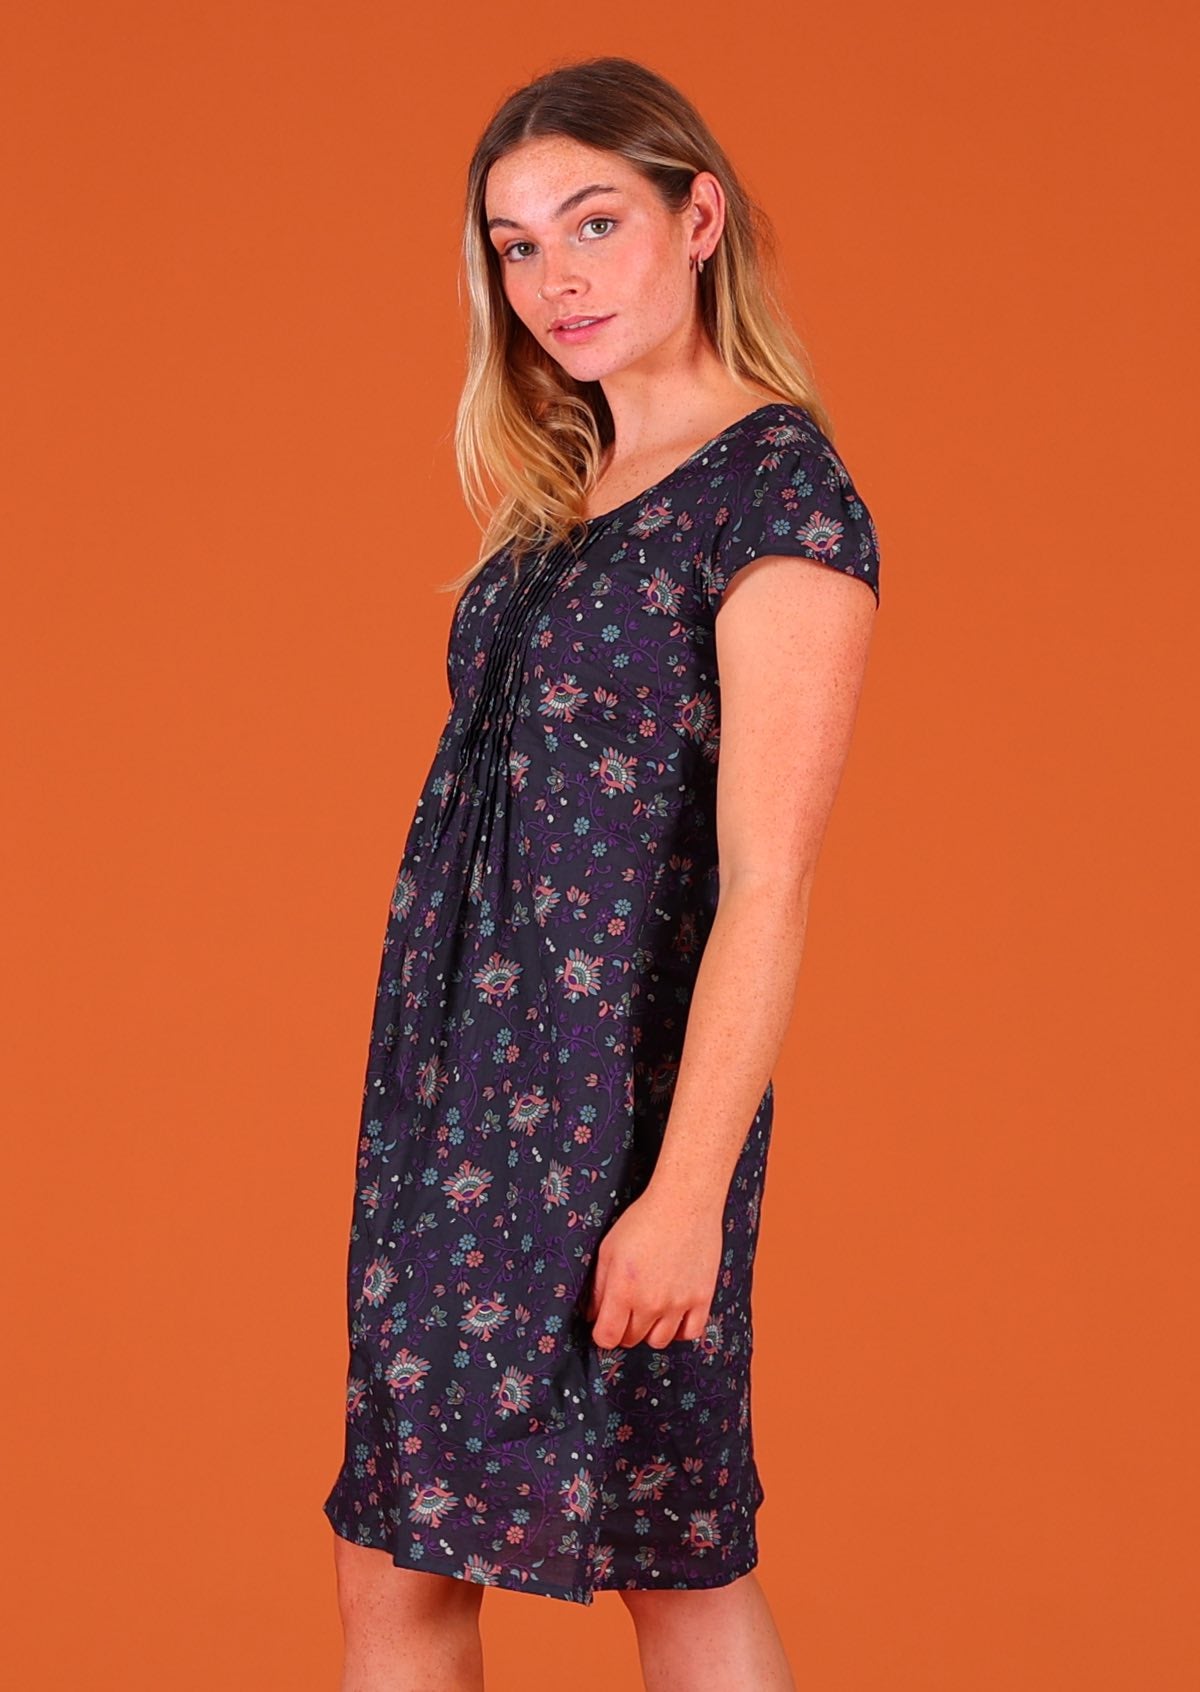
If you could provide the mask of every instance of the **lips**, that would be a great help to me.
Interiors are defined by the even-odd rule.
[[[607,316],[598,314],[594,315],[577,314],[571,317],[558,320],[550,326],[553,333],[557,333],[594,325],[608,320]]]

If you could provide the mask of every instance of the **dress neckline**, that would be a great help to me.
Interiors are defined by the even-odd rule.
[[[793,403],[780,399],[767,402],[742,415],[697,448],[677,465],[648,487],[609,510],[585,519],[588,527],[607,522],[631,506],[643,503],[660,490],[694,462],[752,420],[769,411],[776,410]]]

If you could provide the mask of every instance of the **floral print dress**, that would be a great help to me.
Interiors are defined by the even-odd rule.
[[[388,1552],[396,1565],[589,1605],[596,1590],[701,1588],[728,1584],[757,1563],[756,1514],[765,1494],[754,1459],[750,1393],[752,1276],[772,1119],[770,1083],[747,1129],[724,1207],[724,1252],[705,1330],[696,1340],[597,1348],[584,1315],[595,1251],[614,1218],[646,1187],[667,1122],[694,981],[718,898],[715,809],[721,719],[714,625],[725,587],[743,565],[771,553],[813,560],[856,579],[879,600],[875,524],[830,441],[801,407],[776,400],[734,422],[646,492],[589,522],[580,540],[525,559],[514,583],[507,549],[489,559],[456,604],[448,645],[449,714],[411,824],[388,914],[368,1058],[350,1225],[344,1458],[323,1511],[340,1537]]]

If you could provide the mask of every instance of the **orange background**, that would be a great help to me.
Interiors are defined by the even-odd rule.
[[[827,1692],[1188,1692],[1198,1684],[1196,1249],[1195,1020],[1196,362],[1194,47],[1185,6],[816,7],[461,10],[380,4],[11,0],[3,15],[3,549],[6,556],[9,1148],[6,1682],[46,1688],[331,1692],[341,1656],[329,1527],[320,1509],[340,1459],[345,1348],[342,1283],[363,1068],[387,902],[409,819],[447,709],[444,648],[452,600],[433,590],[476,554],[450,445],[466,321],[456,291],[463,177],[473,142],[500,97],[555,62],[606,51],[644,59],[695,98],[778,227],[791,307],[882,544],[882,604],[856,738],[819,872],[796,1016],[783,1058],[755,1289],[755,1442],[765,1486],[759,1576],[781,1619],[799,1685]],[[632,1627],[616,1595],[588,1609],[498,1590],[484,1601],[490,1692],[637,1686]]]

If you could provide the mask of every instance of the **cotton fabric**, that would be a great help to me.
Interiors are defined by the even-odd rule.
[[[695,978],[718,898],[715,807],[721,729],[715,622],[728,583],[758,556],[788,554],[847,574],[880,601],[876,528],[838,453],[802,407],[771,401],[732,424],[645,492],[589,523],[577,542],[526,558],[515,581],[507,548],[490,559],[457,601],[447,647],[450,710],[412,820],[388,911],[366,1072],[347,1258],[348,1359],[344,1460],[323,1509],[339,1536],[386,1551],[397,1565],[590,1605],[596,1591],[724,1586],[757,1563],[756,1514],[766,1494],[755,1461],[751,1411],[752,1279],[773,1114],[771,1083],[748,1124],[723,1213],[724,1254],[703,1336],[667,1345],[597,1348],[583,1316],[596,1249],[613,1220],[647,1186],[668,1116]]]

